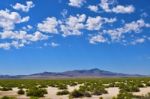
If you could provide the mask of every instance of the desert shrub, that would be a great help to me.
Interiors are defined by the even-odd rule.
[[[109,87],[115,87],[115,83],[111,83],[110,82]]]
[[[34,87],[36,88],[32,88],[28,90],[27,91],[27,96],[32,96],[39,97],[43,97],[45,93],[46,94],[47,94],[47,90],[45,89],[38,88]]]
[[[150,82],[148,82],[147,81],[146,86],[150,86]]]
[[[70,86],[76,86],[78,84],[76,82],[72,82],[71,84],[70,82]]]
[[[93,95],[100,95],[108,93],[104,88],[98,88],[93,91]]]
[[[99,90],[94,90],[93,95],[102,95],[102,92]]]
[[[4,96],[0,99],[15,99],[17,98],[13,97]]]
[[[65,95],[69,94],[69,91],[65,90],[57,92],[57,95]]]
[[[62,85],[58,85],[58,89],[62,90],[67,89],[67,85],[60,84]]]
[[[145,87],[144,84],[139,84],[138,87]]]
[[[84,92],[84,96],[87,97],[91,97],[91,94],[88,92]]]
[[[73,93],[72,91],[70,95],[74,98],[84,97],[82,96],[84,96],[83,92],[82,92],[78,90],[74,90]]]
[[[118,94],[116,99],[133,99],[133,95],[130,93],[126,92],[122,92]]]
[[[103,99],[103,97],[98,98],[101,99]]]
[[[17,93],[20,95],[26,94],[24,93],[26,92],[22,89],[20,89],[20,91],[19,89]]]
[[[47,88],[47,85],[40,85],[39,88]]]
[[[122,85],[121,87],[120,85],[121,92],[126,92],[124,91],[129,92],[139,92],[140,91],[137,85]]]
[[[150,93],[146,94],[148,95],[142,96],[134,96],[138,99],[150,99]]]
[[[13,89],[10,87],[3,87],[1,88],[0,89],[2,91],[9,91]]]

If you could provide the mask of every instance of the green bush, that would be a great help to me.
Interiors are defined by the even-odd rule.
[[[57,92],[57,95],[65,95],[69,94],[69,91],[65,90]]]
[[[1,88],[0,89],[2,91],[9,91],[13,89],[9,87],[3,87]]]
[[[130,93],[126,92],[122,92],[118,94],[116,99],[133,99],[133,95]]]
[[[17,98],[13,97],[4,96],[0,99],[15,99]]]
[[[88,92],[84,92],[84,96],[87,97],[91,97],[91,94]]]
[[[73,93],[72,91],[70,95],[74,98],[84,97],[82,96],[84,96],[83,92],[82,92],[78,90],[74,90]]]
[[[27,96],[42,97],[45,95],[43,94],[47,94],[47,90],[46,89],[36,88],[32,88],[28,90],[27,91]]]
[[[60,84],[62,85],[58,85],[58,89],[62,90],[67,89],[67,85],[64,85]]]
[[[17,93],[20,95],[26,94],[24,93],[26,92],[22,89],[20,89],[20,91],[19,89]]]

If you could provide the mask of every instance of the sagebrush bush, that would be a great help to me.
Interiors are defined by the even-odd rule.
[[[70,95],[74,98],[84,97],[82,96],[84,96],[83,92],[82,92],[78,90],[74,90],[73,93],[72,91]]]
[[[9,91],[13,89],[10,87],[3,87],[1,88],[0,89],[2,91]]]
[[[0,99],[15,99],[17,98],[13,97],[4,96]]]
[[[91,97],[91,94],[88,92],[84,92],[84,96],[87,97]]]
[[[47,94],[47,90],[46,89],[36,88],[32,88],[28,90],[27,91],[27,96],[32,96],[39,97],[43,97],[45,93],[46,94]]]
[[[57,95],[65,95],[69,94],[69,91],[65,90],[57,92]]]
[[[23,89],[19,89],[17,93],[20,95],[26,94],[25,93],[25,91]]]

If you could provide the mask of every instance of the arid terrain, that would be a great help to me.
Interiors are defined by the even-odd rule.
[[[41,80],[35,80],[31,79],[29,80],[25,79],[19,80],[15,79],[9,80],[0,80],[0,86],[1,84],[0,91],[0,97],[3,99],[7,98],[8,99],[126,99],[123,97],[128,97],[128,99],[150,99],[145,97],[150,97],[149,92],[150,94],[150,79],[148,78],[104,78],[84,79],[86,78],[81,79],[77,78],[79,79],[61,79],[45,80],[39,79]]]

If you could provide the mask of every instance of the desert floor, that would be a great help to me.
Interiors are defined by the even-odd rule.
[[[75,98],[78,99],[99,99],[99,97],[103,97],[105,99],[112,99],[112,97],[117,96],[118,93],[119,95],[119,88],[115,87],[109,87],[111,88],[106,88],[106,89],[108,92],[108,94],[104,94],[99,96],[95,96],[93,95],[92,97],[88,98],[87,97],[81,98]],[[47,88],[48,94],[45,95],[45,97],[39,99],[68,99],[68,95],[59,96],[55,94],[59,91],[60,91],[60,90],[54,87],[49,87]],[[25,95],[19,95],[17,94],[18,88],[13,88],[13,90],[11,91],[0,91],[0,97],[5,96],[10,96],[17,97],[17,99],[28,99],[30,98]],[[134,95],[145,95],[150,92],[150,87],[146,87],[144,88],[140,88],[140,92],[133,92]],[[72,92],[74,89],[79,89],[79,86],[81,85],[78,85],[73,87],[69,86],[68,87],[68,91]]]

